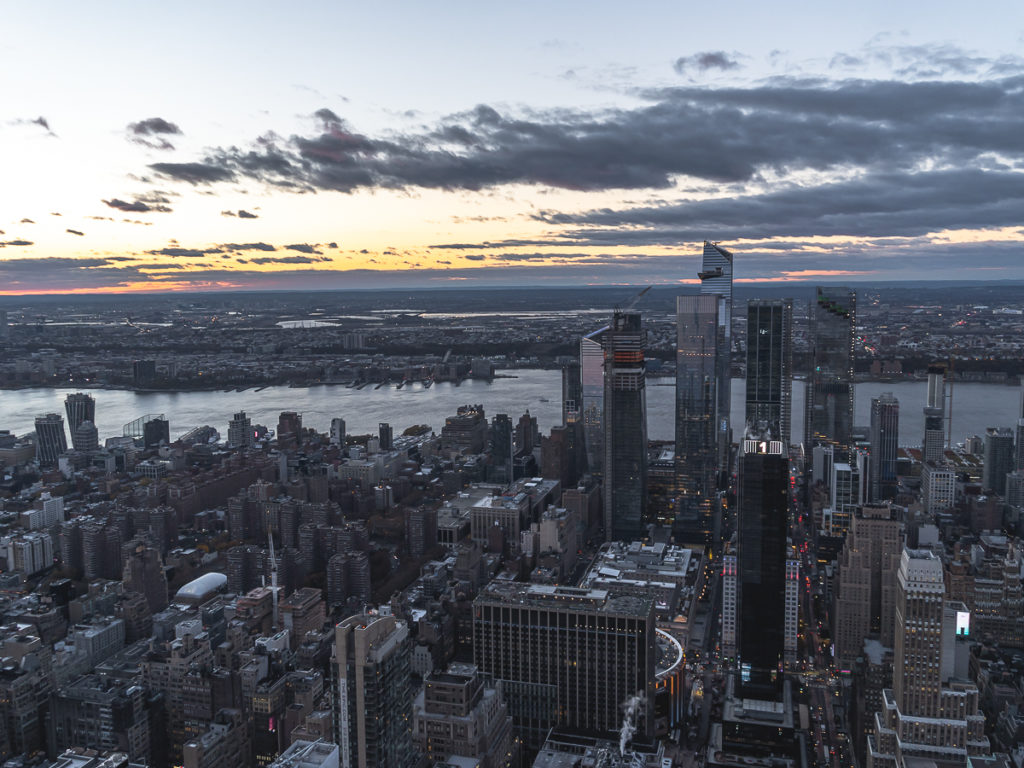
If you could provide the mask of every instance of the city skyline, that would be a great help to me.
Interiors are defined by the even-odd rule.
[[[174,13],[113,8],[103,24],[70,3],[51,13],[26,6],[11,9],[1,60],[13,77],[0,132],[0,157],[7,176],[0,223],[0,293],[341,288],[464,285],[658,283],[694,284],[701,240],[725,241],[744,263],[742,281],[970,279],[1022,279],[1019,220],[1021,149],[1016,129],[1024,59],[1017,54],[1024,26],[1018,6],[996,1],[969,9],[947,2],[928,13],[876,3],[815,17],[788,3],[736,26],[727,9],[702,8],[699,19],[661,2],[629,8],[520,6],[469,14],[459,5],[436,10],[401,2],[385,11],[308,4],[300,14],[272,8],[180,6]],[[301,42],[301,55],[281,55],[293,40]],[[978,24],[986,12],[1001,25]]]

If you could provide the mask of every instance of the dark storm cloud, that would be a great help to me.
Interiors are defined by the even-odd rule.
[[[241,209],[236,212],[239,219],[255,219],[259,216],[243,209]]]
[[[124,201],[117,198],[102,201],[106,206],[126,212],[172,212],[171,208],[163,203],[170,202],[165,198],[159,195],[151,198],[139,197],[131,202]]]
[[[711,231],[724,240],[747,238],[831,236],[917,236],[948,229],[1012,227],[1020,223],[1024,202],[1024,173],[1009,171],[951,170],[903,174],[880,173],[847,181],[811,187],[790,187],[757,195],[701,200],[683,200],[670,204],[616,210],[607,208],[576,214],[549,211],[539,214],[537,218],[562,228],[556,238],[575,244],[671,245],[678,242],[701,240]],[[490,245],[506,246],[505,242]]]
[[[665,189],[682,176],[718,184],[747,184],[800,170],[832,171],[854,167],[905,171],[926,164],[964,169],[978,164],[980,158],[998,156],[1012,163],[1024,163],[1024,131],[1020,131],[1020,116],[1024,111],[1024,76],[977,82],[911,82],[864,80],[798,80],[782,78],[751,86],[726,88],[680,87],[650,90],[641,94],[649,103],[638,108],[591,113],[559,111],[513,115],[486,105],[448,117],[422,133],[373,137],[356,132],[334,114],[322,115],[322,130],[309,136],[265,137],[248,148],[227,147],[213,150],[202,162],[152,165],[153,170],[192,183],[205,183],[246,177],[299,190],[320,189],[351,192],[364,188],[422,188],[452,190],[478,190],[509,184],[528,184],[578,190]]]
[[[84,236],[84,232],[77,230],[69,228],[65,230],[68,233],[79,236]]]
[[[233,180],[235,176],[234,172],[225,168],[205,163],[193,162],[189,163],[156,163],[149,166],[153,171],[176,180],[185,181],[194,185]]]
[[[127,128],[130,141],[156,150],[173,150],[174,147],[163,135],[181,135],[182,131],[177,125],[159,117],[155,117],[129,124]]]
[[[677,73],[681,74],[694,69],[701,72],[705,72],[712,68],[724,71],[736,69],[740,66],[734,54],[730,55],[723,51],[708,51],[694,54],[690,56],[678,58],[674,63],[673,67]]]

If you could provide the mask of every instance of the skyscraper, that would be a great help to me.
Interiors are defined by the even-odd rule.
[[[792,299],[758,299],[747,302],[746,400],[746,426],[760,431],[766,427],[771,438],[789,444],[791,426],[792,358]]]
[[[243,410],[234,414],[233,418],[229,421],[228,430],[228,442],[230,446],[238,447],[249,446],[253,444],[255,437],[250,419]]]
[[[943,567],[940,558],[932,551],[904,549],[900,559],[895,610],[895,648],[892,690],[883,689],[883,707],[875,716],[875,736],[868,735],[867,768],[895,768],[911,764],[911,758],[923,758],[938,765],[964,765],[969,756],[988,754],[989,741],[985,734],[985,716],[978,711],[979,690],[968,678],[968,650],[966,641],[970,634],[970,614],[964,604],[946,600]]]
[[[1001,496],[1005,496],[1006,488],[1006,475],[1013,470],[1014,455],[1013,450],[1013,432],[1007,428],[987,428],[985,436],[984,461],[982,480],[983,490],[990,490]]]
[[[623,706],[634,697],[640,696],[639,736],[648,739],[653,735],[656,655],[654,605],[648,597],[610,597],[605,590],[514,583],[490,585],[473,603],[474,662],[481,672],[502,685],[515,726],[529,749],[538,749],[550,728],[557,723],[572,729],[617,734],[623,719]]]
[[[336,626],[333,665],[335,740],[341,750],[341,765],[345,768],[409,768],[418,762],[412,741],[411,726],[410,653],[407,625],[391,616],[357,614],[346,619]]]
[[[884,393],[871,401],[870,434],[871,451],[870,458],[870,486],[869,501],[873,503],[894,498],[898,489],[897,474],[899,400],[891,393]]]
[[[379,447],[381,451],[389,451],[393,450],[394,434],[392,426],[387,422],[380,422],[378,426]]]
[[[929,365],[927,375],[927,395],[926,404],[923,410],[924,416],[924,432],[922,448],[922,461],[929,461],[940,462],[944,460],[945,437],[945,390],[944,386],[945,368],[940,365]]]
[[[35,418],[36,440],[36,458],[40,466],[45,468],[56,467],[59,456],[67,451],[67,442],[64,427],[64,418],[55,412]]]
[[[720,296],[698,295],[677,297],[676,402],[675,443],[676,485],[678,510],[674,529],[677,539],[694,543],[709,544],[716,542],[720,534],[717,511],[718,436],[716,426],[718,422],[718,359],[722,349],[718,342],[718,320],[724,299]]]
[[[83,421],[89,421],[95,423],[95,400],[91,395],[84,393],[72,393],[65,398],[65,408],[68,420],[68,428],[73,437],[76,429]]]
[[[742,447],[739,475],[736,566],[737,570],[736,627],[741,684],[745,697],[766,700],[781,700],[783,679],[782,670],[785,654],[789,464],[783,442],[745,438]]]
[[[562,377],[562,424],[567,425],[578,420],[582,410],[583,402],[580,360],[575,360],[563,364],[561,371]]]
[[[720,473],[726,471],[732,438],[730,423],[731,399],[731,334],[733,287],[733,254],[713,243],[704,241],[702,268],[698,274],[701,295],[721,296],[722,301],[718,306],[718,342],[719,348],[716,358],[716,381],[717,411],[716,438],[718,445],[718,469]]]
[[[848,288],[833,288],[817,287],[815,299],[810,308],[810,345],[811,367],[806,396],[805,448],[808,452],[817,443],[832,444],[847,456],[852,446],[852,438],[854,407],[854,355],[856,312],[856,294]]]
[[[633,311],[615,311],[611,325],[602,336],[604,359],[604,502],[605,532],[607,540],[629,540],[642,538],[644,531],[644,516],[647,492],[647,440],[645,364],[644,360],[645,336],[640,313]]]
[[[488,468],[488,480],[495,483],[510,484],[513,480],[513,459],[514,455],[513,440],[514,429],[510,417],[506,414],[498,414],[492,419],[490,447],[491,453],[491,464]]]
[[[583,337],[580,344],[580,367],[583,423],[587,462],[590,473],[599,477],[603,474],[604,458],[604,363],[602,339],[608,328],[604,327]]]

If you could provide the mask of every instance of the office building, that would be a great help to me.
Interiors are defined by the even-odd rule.
[[[563,364],[561,371],[562,377],[562,424],[567,425],[579,421],[582,413],[583,403],[581,368],[579,360],[571,360]]]
[[[379,447],[381,451],[389,451],[393,450],[394,442],[394,434],[392,426],[386,422],[380,422],[378,426]]]
[[[875,733],[868,736],[867,768],[905,768],[922,764],[922,759],[939,766],[968,764],[968,757],[989,754],[989,742],[985,734],[985,716],[979,712],[979,690],[968,678],[968,642],[970,635],[970,613],[964,604],[946,600],[942,562],[933,551],[903,549],[897,580],[893,688],[882,691],[882,710],[875,715]]]
[[[721,297],[722,301],[718,304],[718,340],[719,350],[716,356],[716,381],[717,413],[716,436],[718,447],[718,460],[719,472],[724,472],[728,462],[732,438],[730,421],[731,403],[731,374],[733,275],[733,254],[714,243],[704,241],[702,267],[698,274],[701,295]]]
[[[125,546],[125,561],[122,579],[125,590],[141,594],[145,597],[151,613],[157,613],[168,606],[168,583],[159,551],[143,538],[137,538]]]
[[[792,299],[767,300],[756,299],[747,302],[746,403],[745,419],[748,427],[762,432],[766,429],[769,436],[788,445],[791,438],[792,353]]]
[[[945,463],[937,464],[929,461],[923,465],[921,471],[921,501],[926,511],[931,514],[948,510],[954,506],[956,486],[956,472],[951,466]]]
[[[638,706],[637,737],[650,740],[654,730],[655,674],[656,653],[654,604],[650,599],[631,596],[612,597],[604,590],[494,582],[473,601],[473,660],[479,671],[502,685],[517,732],[529,750],[538,750],[551,727],[558,724],[570,729],[601,733],[618,733],[623,721],[624,707],[632,701]]]
[[[985,436],[982,481],[983,490],[992,492],[1004,497],[1006,493],[1006,475],[1014,469],[1013,432],[1007,428],[987,428]]]
[[[897,462],[898,448],[899,400],[891,393],[884,393],[871,401],[870,431],[870,482],[869,502],[874,503],[895,498],[898,491]]]
[[[514,452],[513,441],[514,431],[512,422],[508,414],[498,414],[492,419],[490,440],[491,462],[488,468],[488,482],[505,485],[510,484],[513,480],[513,464]]]
[[[782,441],[744,439],[739,468],[739,489],[737,501],[736,602],[736,639],[743,697],[765,700],[779,700],[782,692],[782,673],[785,651],[787,562],[789,553],[787,542],[789,485],[789,463]]]
[[[455,416],[446,417],[444,426],[441,431],[441,440],[442,446],[469,454],[477,454],[482,453],[486,444],[487,430],[487,423],[484,409],[481,404],[459,406]]]
[[[63,417],[58,414],[52,413],[35,418],[36,442],[36,460],[42,468],[51,468],[57,465],[59,456],[67,451],[67,444]]]
[[[676,404],[675,437],[676,488],[678,509],[674,529],[677,540],[706,545],[717,544],[720,534],[717,491],[718,461],[718,401],[717,388],[718,357],[725,352],[719,342],[719,319],[725,299],[712,295],[677,297]]]
[[[143,429],[143,445],[148,448],[157,447],[162,444],[166,445],[170,443],[169,422],[161,415],[144,422]]]
[[[430,764],[444,763],[450,758],[457,756],[472,759],[479,768],[502,768],[511,764],[514,741],[512,730],[512,719],[507,710],[500,684],[484,680],[472,664],[452,663],[445,672],[434,671],[427,674],[413,705],[413,739],[420,751],[425,754]]]
[[[835,666],[841,670],[853,670],[857,659],[864,655],[864,643],[870,637],[878,639],[883,647],[893,649],[895,621],[896,577],[903,544],[901,509],[886,505],[862,506],[852,519],[851,529],[845,540],[838,562],[835,608]]]
[[[75,430],[82,422],[87,421],[95,423],[95,400],[91,395],[79,392],[67,395],[65,402],[65,409],[67,416],[69,429],[73,435]]]
[[[647,489],[647,426],[646,421],[645,336],[640,313],[633,311],[615,311],[611,325],[602,336],[604,359],[604,443],[605,458],[603,470],[605,534],[607,540],[631,540],[643,538]]]
[[[344,419],[340,418],[332,418],[330,426],[330,441],[331,445],[335,445],[344,449],[346,442],[346,423]]]
[[[88,674],[58,689],[50,701],[50,726],[48,732],[51,753],[70,748],[125,752],[132,760],[148,760],[150,748],[150,720],[146,705],[146,690],[141,686],[92,674]]]
[[[228,444],[233,447],[246,447],[251,446],[254,442],[255,436],[251,420],[243,410],[234,414],[233,418],[229,421],[228,430]]]
[[[927,372],[927,387],[926,404],[924,408],[924,431],[922,447],[922,461],[940,462],[944,460],[945,438],[945,367],[941,365],[929,365]]]
[[[340,764],[345,768],[412,768],[418,760],[411,733],[412,703],[410,685],[410,649],[407,625],[391,616],[359,614],[346,619],[336,626],[333,666],[335,732],[333,741],[340,747]]]
[[[582,415],[587,464],[590,473],[598,477],[602,476],[604,463],[604,357],[602,338],[609,328],[605,327],[583,337],[580,343],[580,365],[582,408]]]
[[[806,396],[805,435],[805,451],[809,451],[816,443],[832,444],[844,457],[851,451],[854,408],[854,356],[856,313],[856,294],[848,288],[831,288],[817,287],[815,298],[810,307],[809,341],[811,364]]]

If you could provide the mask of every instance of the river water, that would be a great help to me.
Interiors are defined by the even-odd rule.
[[[491,382],[467,380],[459,386],[441,381],[426,389],[417,383],[399,390],[394,385],[356,390],[337,385],[305,388],[271,387],[259,391],[223,392],[140,393],[118,390],[91,390],[96,400],[96,420],[101,440],[122,433],[122,425],[145,414],[166,414],[173,438],[194,427],[209,424],[227,436],[227,423],[234,413],[244,409],[253,422],[275,428],[281,410],[301,411],[304,425],[326,433],[333,417],[345,418],[349,434],[376,432],[378,423],[387,420],[397,433],[414,424],[426,424],[439,432],[446,418],[462,404],[482,404],[488,417],[507,412],[515,420],[528,409],[544,433],[561,419],[559,371],[522,369],[503,373],[516,378],[498,378]],[[955,444],[973,434],[983,434],[986,427],[1015,425],[1020,409],[1020,389],[1003,385],[958,383],[955,388],[952,437]],[[890,391],[900,400],[900,445],[918,446],[922,438],[926,382],[868,383],[857,383],[855,423],[865,426],[869,421],[871,398]],[[35,388],[0,392],[0,428],[20,435],[34,430],[34,416],[50,412],[64,414],[63,402],[70,389]],[[648,429],[650,439],[673,440],[674,380],[667,378],[648,379]],[[804,382],[796,381],[793,394],[793,437],[800,441],[803,429]],[[745,380],[732,380],[732,424],[743,424]]]

